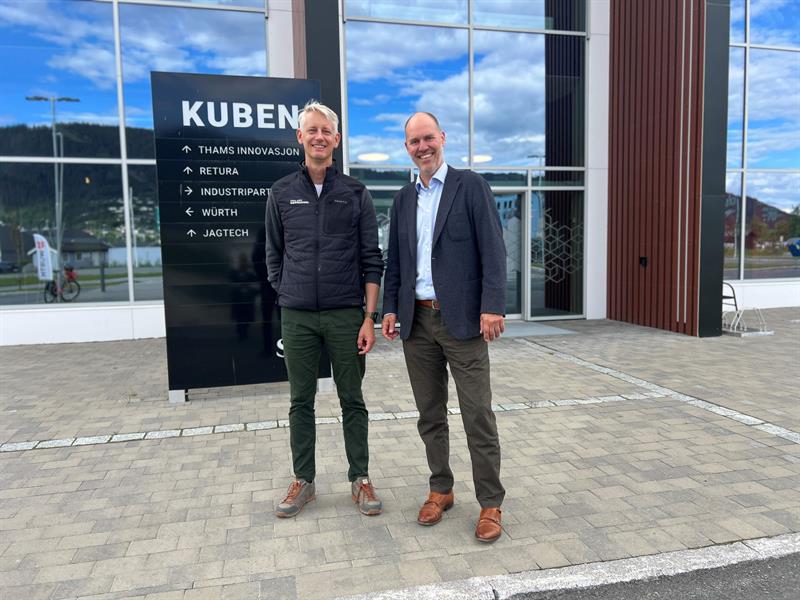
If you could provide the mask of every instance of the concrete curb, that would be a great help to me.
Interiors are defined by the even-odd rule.
[[[676,575],[701,570],[713,569],[748,562],[778,558],[800,552],[800,532],[772,537],[749,540],[697,549],[685,550],[618,560],[551,569],[530,571],[504,576],[478,577],[439,584],[379,592],[356,596],[341,597],[336,600],[513,600],[521,595],[549,591],[599,587],[605,585]]]

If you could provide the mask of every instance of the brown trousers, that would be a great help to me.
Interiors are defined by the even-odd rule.
[[[457,340],[449,334],[438,310],[416,305],[412,334],[403,344],[405,359],[417,407],[419,412],[418,431],[425,445],[428,464],[431,471],[430,490],[444,494],[452,489],[454,478],[449,462],[449,430],[447,418],[448,384],[447,365],[455,381],[463,425],[466,433],[477,500],[482,508],[499,507],[504,499],[505,491],[500,481],[500,449],[495,417],[491,407],[490,369],[487,343],[480,336],[467,340]]]

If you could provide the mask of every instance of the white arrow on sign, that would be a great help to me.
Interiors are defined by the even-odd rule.
[[[187,231],[187,235],[191,236],[189,237],[194,237],[196,234],[196,232],[192,229],[191,229]]]
[[[182,149],[184,152],[185,153],[191,152],[191,148],[187,145],[184,145]]]
[[[185,212],[188,216],[191,216],[193,213],[193,209],[190,207],[188,207]]]
[[[188,174],[192,173],[192,169],[188,166],[186,166],[183,170],[184,173]]]
[[[187,196],[191,195],[193,192],[192,188],[188,187],[190,186],[185,186],[185,191]]]

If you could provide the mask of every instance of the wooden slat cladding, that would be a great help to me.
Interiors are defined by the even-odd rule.
[[[609,249],[608,314],[609,318],[697,336],[699,226],[701,182],[705,0],[611,0],[611,55],[609,135]]]

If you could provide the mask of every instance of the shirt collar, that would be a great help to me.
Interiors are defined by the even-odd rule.
[[[428,188],[432,187],[432,184],[434,180],[443,185],[447,174],[448,168],[447,163],[443,162],[439,169],[436,171],[429,182]],[[416,180],[415,187],[418,194],[424,186],[418,173]]]

